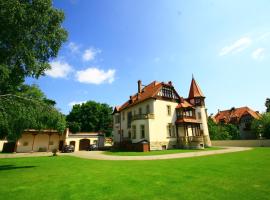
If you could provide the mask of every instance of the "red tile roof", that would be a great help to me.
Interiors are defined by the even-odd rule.
[[[254,111],[248,107],[242,107],[238,108],[233,108],[229,110],[227,110],[221,111],[214,116],[214,121],[216,122],[225,121],[223,122],[227,123],[231,122],[234,119],[236,119],[236,122],[240,122],[239,121],[244,115],[248,115],[248,114],[252,116],[253,118],[257,119],[261,117],[261,115],[257,112]]]
[[[204,96],[200,88],[194,78],[192,76],[192,79],[190,87],[189,96],[188,98],[191,99],[195,97],[204,97]]]
[[[161,83],[159,82],[153,81],[153,82],[143,88],[141,93],[136,93],[135,95],[131,96],[129,100],[119,107],[119,111],[123,110],[124,109],[132,106],[136,104],[151,98],[154,98],[160,90],[161,89],[163,85],[168,85],[162,82]]]
[[[189,98],[184,100],[184,99],[180,97],[174,89],[171,82],[167,83],[154,81],[142,89],[142,92],[133,95],[129,97],[131,98],[122,105],[117,107],[116,106],[113,113],[122,111],[123,110],[127,108],[135,105],[146,100],[153,98],[157,98],[157,95],[163,86],[172,87],[181,102],[177,107],[178,108],[184,107],[183,108],[189,107],[193,107],[193,106],[189,101],[190,98],[197,97],[204,97],[202,92],[199,87],[194,78],[192,78],[191,86],[190,87]]]
[[[183,100],[178,104],[176,108],[184,108],[193,107],[193,105],[191,104],[186,100],[181,99]]]

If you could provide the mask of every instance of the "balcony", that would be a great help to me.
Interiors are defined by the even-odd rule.
[[[148,114],[139,114],[132,116],[132,121],[137,120],[152,119],[156,118],[154,117],[156,116],[152,113]]]
[[[204,140],[203,141],[203,136],[181,136],[183,137],[179,137],[179,142],[184,143],[199,142],[203,142]]]
[[[178,124],[185,123],[194,123],[198,124],[201,123],[201,120],[196,119],[196,117],[194,116],[177,116],[176,124],[177,122]]]

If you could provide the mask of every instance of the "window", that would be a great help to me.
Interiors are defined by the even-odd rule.
[[[172,135],[170,136],[175,137],[176,136],[175,127],[176,126],[172,125]]]
[[[127,128],[130,128],[131,126],[132,116],[132,112],[128,112],[128,114],[127,118],[128,116],[127,121]]]
[[[122,119],[124,122],[125,118],[125,112],[123,112],[122,115]]]
[[[131,138],[131,131],[128,131],[128,136],[130,140]]]
[[[172,125],[170,122],[167,126],[167,136],[170,137],[172,136]]]
[[[163,87],[161,91],[161,96],[168,98],[171,98],[176,99],[177,98],[172,89],[173,88],[167,87]]]
[[[115,115],[115,124],[121,123],[120,122],[120,117],[117,113],[117,115]]]
[[[132,127],[132,139],[136,139],[136,126],[134,124]]]
[[[139,111],[139,115],[142,115],[142,108],[140,106]]]
[[[170,117],[171,113],[171,106],[169,105],[167,105],[167,113]]]
[[[198,119],[201,119],[201,112],[198,112]]]
[[[146,126],[142,125],[139,127],[141,128],[140,133],[141,131],[141,139],[144,138],[145,138],[145,127]]]
[[[146,105],[146,114],[149,114],[150,112],[150,106],[148,105]]]

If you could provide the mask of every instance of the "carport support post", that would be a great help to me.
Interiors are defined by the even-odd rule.
[[[49,135],[49,139],[48,144],[47,152],[49,152],[50,139],[52,134],[51,133],[47,134]]]
[[[34,143],[36,134],[32,134],[33,136],[32,149],[32,153],[33,151]]]

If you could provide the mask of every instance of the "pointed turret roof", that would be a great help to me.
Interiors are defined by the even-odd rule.
[[[199,86],[195,80],[193,76],[192,75],[192,79],[190,87],[189,96],[188,98],[191,99],[195,97],[204,97],[204,96]]]

